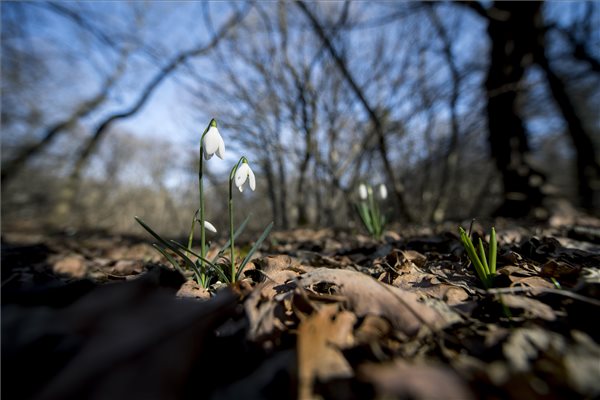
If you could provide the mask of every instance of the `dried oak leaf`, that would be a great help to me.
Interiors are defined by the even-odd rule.
[[[119,276],[123,276],[142,273],[144,269],[144,263],[140,260],[118,260],[112,267],[107,270],[108,273]]]
[[[571,339],[554,332],[535,327],[536,328],[519,328],[513,331],[510,337],[503,345],[503,352],[508,360],[512,374],[523,373],[540,375],[538,369],[543,368],[544,375],[553,378],[546,383],[560,387],[568,387],[586,398],[597,398],[600,394],[600,382],[598,378],[600,374],[600,346],[591,338],[581,331],[571,331]]]
[[[86,263],[85,258],[80,255],[70,255],[65,257],[54,262],[53,267],[53,272],[57,274],[63,275],[74,278],[83,278],[86,274],[88,269]]]
[[[380,282],[362,273],[349,270],[334,270],[323,268],[319,268],[298,278],[298,285],[308,289],[326,283],[333,286],[338,294],[346,297],[348,308],[356,313],[360,318],[370,314],[382,316],[389,320],[395,329],[409,335],[414,335],[424,325],[434,330],[440,329],[448,324],[447,320],[435,310],[418,301],[418,295]]]
[[[535,299],[524,296],[520,296],[509,294],[505,294],[497,297],[498,301],[501,301],[503,304],[512,309],[518,309],[522,310],[531,317],[543,319],[549,321],[553,321],[556,319],[556,315],[554,311],[550,306]]]
[[[354,340],[352,333],[354,325],[357,319],[355,314],[348,311],[339,311],[338,304],[329,304],[322,307],[316,312],[302,321],[298,329],[297,347],[298,351],[299,395],[300,399],[314,398],[313,387],[315,379],[324,382],[334,378],[348,378],[353,376],[353,370],[343,355],[340,350],[351,346]]]
[[[286,285],[287,282],[297,277],[299,273],[305,271],[304,267],[287,255],[271,256],[255,260],[256,271],[263,280],[248,297],[244,303],[244,307],[250,323],[248,338],[255,341],[271,337],[278,332],[285,330],[285,322],[287,313],[291,310],[291,300],[294,295],[293,290],[296,285]]]
[[[468,400],[474,398],[467,386],[454,372],[447,368],[440,366],[413,364],[397,359],[391,363],[381,364],[364,364],[359,367],[357,374],[359,379],[373,385],[378,398],[442,399],[457,399]]]
[[[200,286],[196,281],[192,280],[187,280],[179,289],[176,296],[182,298],[196,298],[206,300],[210,299],[210,293],[207,289]]]

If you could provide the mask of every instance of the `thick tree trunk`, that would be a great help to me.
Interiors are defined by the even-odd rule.
[[[533,59],[533,53],[536,46],[536,29],[533,22],[539,17],[542,3],[534,2],[513,3],[496,1],[488,14],[488,32],[491,42],[491,54],[489,70],[485,84],[488,96],[487,108],[491,154],[502,177],[504,197],[503,202],[494,214],[515,217],[525,217],[541,209],[544,197],[541,188],[545,180],[544,175],[532,168],[527,159],[529,148],[526,131],[518,111],[518,90],[527,66]]]
[[[280,150],[277,155],[277,170],[278,174],[279,202],[279,207],[281,211],[281,220],[283,229],[288,229],[289,227],[288,211],[287,206],[287,189],[286,184],[287,184],[285,176],[286,176],[285,165],[283,155]]]
[[[267,182],[268,192],[269,201],[271,206],[272,220],[278,224],[280,220],[279,202],[277,201],[277,197],[275,189],[277,185],[276,184],[272,164],[269,159],[265,159],[267,160],[262,160],[261,165],[262,169],[265,173],[266,178]]]
[[[555,72],[551,66],[545,52],[545,30],[540,20],[537,25],[539,30],[538,39],[538,46],[535,53],[535,61],[545,72],[548,82],[550,90],[560,110],[567,125],[576,155],[576,163],[578,186],[578,190],[580,205],[587,210],[593,210],[595,203],[594,197],[600,186],[600,165],[596,158],[593,141],[586,131],[565,88],[565,84]]]

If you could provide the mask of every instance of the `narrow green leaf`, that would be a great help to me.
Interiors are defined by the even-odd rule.
[[[490,275],[490,271],[485,252],[482,240],[479,237],[478,244],[479,253],[480,255],[480,259],[484,268],[484,271],[486,275],[486,277]]]
[[[250,250],[240,265],[236,273],[236,281],[239,277],[239,276],[246,265],[250,260],[250,259],[256,251],[262,244],[270,232],[273,227],[274,223],[275,222],[271,222],[265,229],[259,238]]]
[[[230,237],[227,241],[221,248],[213,259],[212,261],[213,265],[229,248],[230,246],[231,240]],[[246,226],[251,216],[251,214],[246,217],[246,218],[240,225],[236,230],[234,233],[234,240],[236,240],[241,233],[242,233]]]
[[[202,260],[210,266],[214,268],[214,264],[210,261],[205,258],[204,258],[195,252],[191,250],[174,240],[170,240],[169,242],[173,245],[174,245],[183,250],[188,252],[196,257],[201,260]]]
[[[475,248],[471,240],[463,228],[459,227],[460,236],[464,247],[475,269],[478,276],[486,288],[488,287],[488,283],[487,276],[483,270],[483,266],[476,253]]]
[[[185,276],[185,274],[183,270],[177,261],[169,254],[162,248],[156,244],[151,245],[159,252],[172,264],[174,268],[180,272],[181,274]]]
[[[219,265],[213,265],[209,267],[219,276],[219,278],[225,283],[231,283],[230,280],[230,279],[224,271]]]
[[[177,247],[163,239],[162,237],[155,232],[140,218],[136,216],[135,219],[140,225],[156,239],[167,248],[171,250],[183,259],[188,267],[194,271],[203,282],[204,280],[204,275],[203,271],[200,271],[193,261],[179,250]]]
[[[489,251],[489,262],[490,272],[492,275],[496,275],[496,271],[497,249],[497,243],[496,232],[494,227],[492,227],[490,236]]]

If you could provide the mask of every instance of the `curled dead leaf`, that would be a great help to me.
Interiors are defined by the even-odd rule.
[[[425,326],[433,330],[441,329],[448,322],[435,310],[419,302],[418,295],[380,282],[362,273],[348,270],[332,270],[324,268],[319,268],[300,277],[297,284],[306,289],[314,288],[325,283],[332,285],[338,294],[346,297],[348,308],[361,317],[371,314],[382,316],[389,320],[394,328],[408,335],[415,335],[421,327]]]

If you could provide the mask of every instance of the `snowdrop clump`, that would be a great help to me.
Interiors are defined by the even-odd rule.
[[[377,187],[377,200],[375,197],[373,187],[362,182],[358,187],[358,197],[359,201],[355,204],[358,213],[362,223],[373,239],[380,240],[383,233],[386,221],[385,215],[381,213],[379,202],[386,200],[388,195],[387,189],[384,184],[379,184]]]
[[[248,222],[249,216],[234,232],[233,214],[233,185],[235,185],[241,193],[246,180],[252,192],[256,187],[256,178],[245,156],[241,157],[230,173],[229,180],[229,197],[228,201],[229,219],[229,240],[218,252],[212,260],[207,259],[208,246],[206,242],[206,230],[216,234],[217,230],[213,224],[205,219],[205,208],[203,180],[203,171],[204,161],[210,160],[214,155],[223,160],[225,156],[225,143],[218,129],[216,120],[212,119],[200,138],[198,174],[199,188],[199,207],[196,211],[192,220],[187,247],[173,240],[167,241],[155,232],[140,218],[135,217],[138,223],[160,243],[153,245],[175,268],[185,275],[190,271],[194,276],[198,284],[205,288],[209,287],[212,281],[219,279],[225,282],[232,283],[238,280],[242,271],[252,256],[266,238],[273,226],[273,221],[268,225],[254,245],[238,266],[235,260],[235,239],[242,231]],[[192,250],[196,221],[200,227],[200,250],[199,254]],[[228,247],[230,251],[230,258],[229,263],[221,262]],[[174,255],[179,257],[183,262],[175,260]],[[192,260],[191,256],[195,256],[196,260]],[[231,274],[225,273],[229,269]]]

